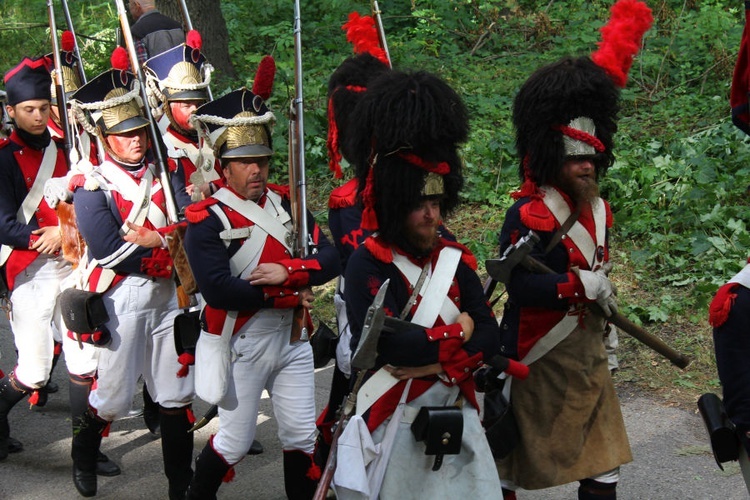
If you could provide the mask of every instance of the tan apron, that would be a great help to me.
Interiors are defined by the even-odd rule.
[[[632,457],[618,400],[610,374],[603,339],[604,320],[586,313],[585,328],[577,327],[553,349],[534,363],[526,381],[514,380],[511,389],[511,399],[522,440],[509,456],[497,462],[500,478],[511,481],[521,488],[531,490],[551,487],[599,475],[631,461]]]

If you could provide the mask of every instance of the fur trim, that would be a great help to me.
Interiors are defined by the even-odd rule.
[[[185,218],[191,223],[199,223],[209,217],[208,207],[217,203],[218,203],[218,200],[212,197],[206,199],[187,206],[185,210]]]
[[[640,48],[644,34],[649,30],[653,22],[653,17],[650,9],[645,3],[638,0],[618,0],[611,9],[611,17],[607,24],[601,28],[602,40],[599,44],[599,49],[592,53],[591,58],[596,64],[603,68],[618,86],[624,88],[627,81],[627,76],[635,56]]]
[[[709,307],[709,322],[712,327],[717,328],[723,325],[727,320],[737,295],[738,294],[732,292],[738,287],[742,285],[738,283],[728,283],[719,288]]]
[[[112,53],[110,61],[112,68],[117,70],[126,71],[129,69],[129,60],[128,55],[126,49],[118,46]]]
[[[68,30],[64,30],[61,36],[61,47],[62,51],[69,52],[73,52],[75,48],[75,39],[73,33]]]
[[[387,264],[393,263],[393,254],[391,249],[387,242],[383,241],[378,235],[372,235],[365,239],[364,244],[365,246],[375,259]]]
[[[525,204],[520,207],[520,218],[522,223],[531,230],[550,232],[555,230],[557,226],[557,221],[552,213],[540,197],[534,197],[530,202]]]
[[[380,43],[374,20],[371,16],[362,16],[357,12],[351,12],[348,17],[348,22],[341,27],[346,33],[347,41],[352,44],[356,54],[369,53],[385,64],[390,65],[388,58]]]
[[[328,205],[329,209],[340,209],[354,206],[357,202],[357,193],[358,183],[356,179],[352,179],[343,185],[334,189],[330,195]]]
[[[266,55],[261,60],[257,69],[253,83],[252,92],[261,97],[264,101],[269,99],[271,95],[276,72],[276,68],[275,61],[272,56]]]

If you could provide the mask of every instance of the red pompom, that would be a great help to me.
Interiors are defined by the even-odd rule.
[[[202,49],[202,38],[200,34],[197,30],[190,30],[186,35],[186,45],[194,49]]]
[[[275,61],[272,56],[267,55],[262,58],[259,64],[255,77],[252,89],[252,92],[256,95],[260,96],[263,100],[267,100],[270,98],[276,71]]]
[[[128,54],[125,48],[118,46],[113,52],[110,59],[111,64],[113,69],[124,71],[129,70],[129,61]]]
[[[595,63],[604,69],[619,87],[625,87],[628,73],[632,64],[633,58],[640,48],[643,36],[653,23],[653,18],[650,8],[643,2],[639,0],[618,0],[611,9],[611,17],[607,24],[601,29],[602,37],[598,50],[591,54],[591,58]]]
[[[70,30],[66,30],[62,33],[61,40],[61,47],[63,51],[69,52],[73,52],[75,47],[75,39],[73,34]]]
[[[375,57],[385,64],[391,66],[386,54],[380,45],[380,42],[376,28],[374,19],[370,16],[362,16],[357,12],[349,13],[348,22],[341,27],[346,33],[346,38],[352,45],[356,54],[368,53]]]

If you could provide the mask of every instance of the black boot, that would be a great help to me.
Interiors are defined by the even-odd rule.
[[[143,414],[144,422],[151,433],[155,436],[160,436],[160,422],[159,405],[152,399],[145,383],[143,385],[142,394],[144,403]]]
[[[47,394],[51,394],[59,392],[59,387],[57,383],[53,382],[52,375],[61,355],[62,351],[62,343],[56,341],[54,342],[53,355],[52,366],[50,370],[49,378],[47,383],[45,386],[45,390]]]
[[[578,497],[579,500],[616,500],[616,490],[617,482],[613,483],[604,483],[596,481],[592,479],[584,479],[579,482]]]
[[[91,377],[83,377],[73,374],[69,374],[69,395],[70,401],[71,419],[73,431],[81,426],[84,416],[88,409],[88,398],[93,381]],[[96,471],[96,475],[109,477],[121,474],[121,470],[117,464],[112,461],[104,454],[100,452],[97,454]]]
[[[284,450],[283,455],[284,477],[286,496],[291,500],[309,500],[313,498],[320,476],[320,468],[314,464],[312,455],[306,453],[300,450]]]
[[[161,441],[165,473],[169,482],[169,500],[182,500],[191,482],[193,475],[193,471],[191,467],[193,454],[193,434],[188,432],[192,425],[188,418],[189,406],[181,408],[159,408],[160,414]]]
[[[73,481],[76,488],[81,495],[85,497],[95,496],[97,491],[96,465],[103,432],[107,425],[107,422],[99,418],[89,409],[84,414],[77,427],[73,429],[72,449],[71,454],[73,461]]]
[[[0,381],[0,462],[8,457],[9,449],[9,444],[10,432],[8,420],[8,415],[11,409],[29,393],[30,389],[22,385],[16,380],[13,371],[8,376],[4,376]]]
[[[231,468],[213,449],[210,440],[205,446],[200,454],[196,459],[196,469],[186,496],[186,500],[216,500],[216,494],[223,480]]]

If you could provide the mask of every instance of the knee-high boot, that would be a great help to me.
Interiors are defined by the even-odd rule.
[[[11,409],[29,393],[31,389],[24,386],[16,380],[13,371],[8,376],[4,376],[0,381],[0,461],[7,458],[9,445],[10,431],[8,420],[8,415]]]
[[[46,393],[49,394],[57,393],[59,390],[58,384],[53,381],[52,378],[53,373],[62,353],[62,343],[55,340],[53,350],[53,355],[52,366],[50,370],[49,378],[45,387]]]
[[[73,434],[71,456],[73,460],[73,481],[76,488],[83,497],[96,496],[97,486],[96,465],[103,432],[109,423],[96,416],[90,407],[80,420],[77,427],[73,427]]]
[[[228,482],[231,476],[230,471],[232,467],[224,461],[224,459],[213,450],[212,445],[213,436],[203,449],[201,453],[196,459],[196,469],[186,496],[186,500],[216,500],[216,495],[222,481]]]
[[[283,460],[285,489],[287,496],[290,500],[309,500],[313,498],[321,473],[320,468],[314,463],[312,455],[299,450],[285,450],[283,453]]]
[[[69,393],[72,429],[74,431],[81,426],[89,406],[88,399],[93,382],[93,378],[69,374]],[[97,455],[96,472],[97,475],[110,477],[119,475],[122,471],[117,464],[112,461],[103,453],[100,450]]]
[[[160,413],[159,409],[160,407],[151,397],[147,386],[144,381],[142,390],[143,402],[144,402],[143,413],[143,418],[146,425],[150,432],[155,436],[160,436]]]
[[[193,434],[188,432],[192,425],[188,417],[190,406],[179,408],[159,408],[162,450],[165,473],[169,482],[169,500],[183,499],[193,476],[193,471],[191,467],[193,450]]]

